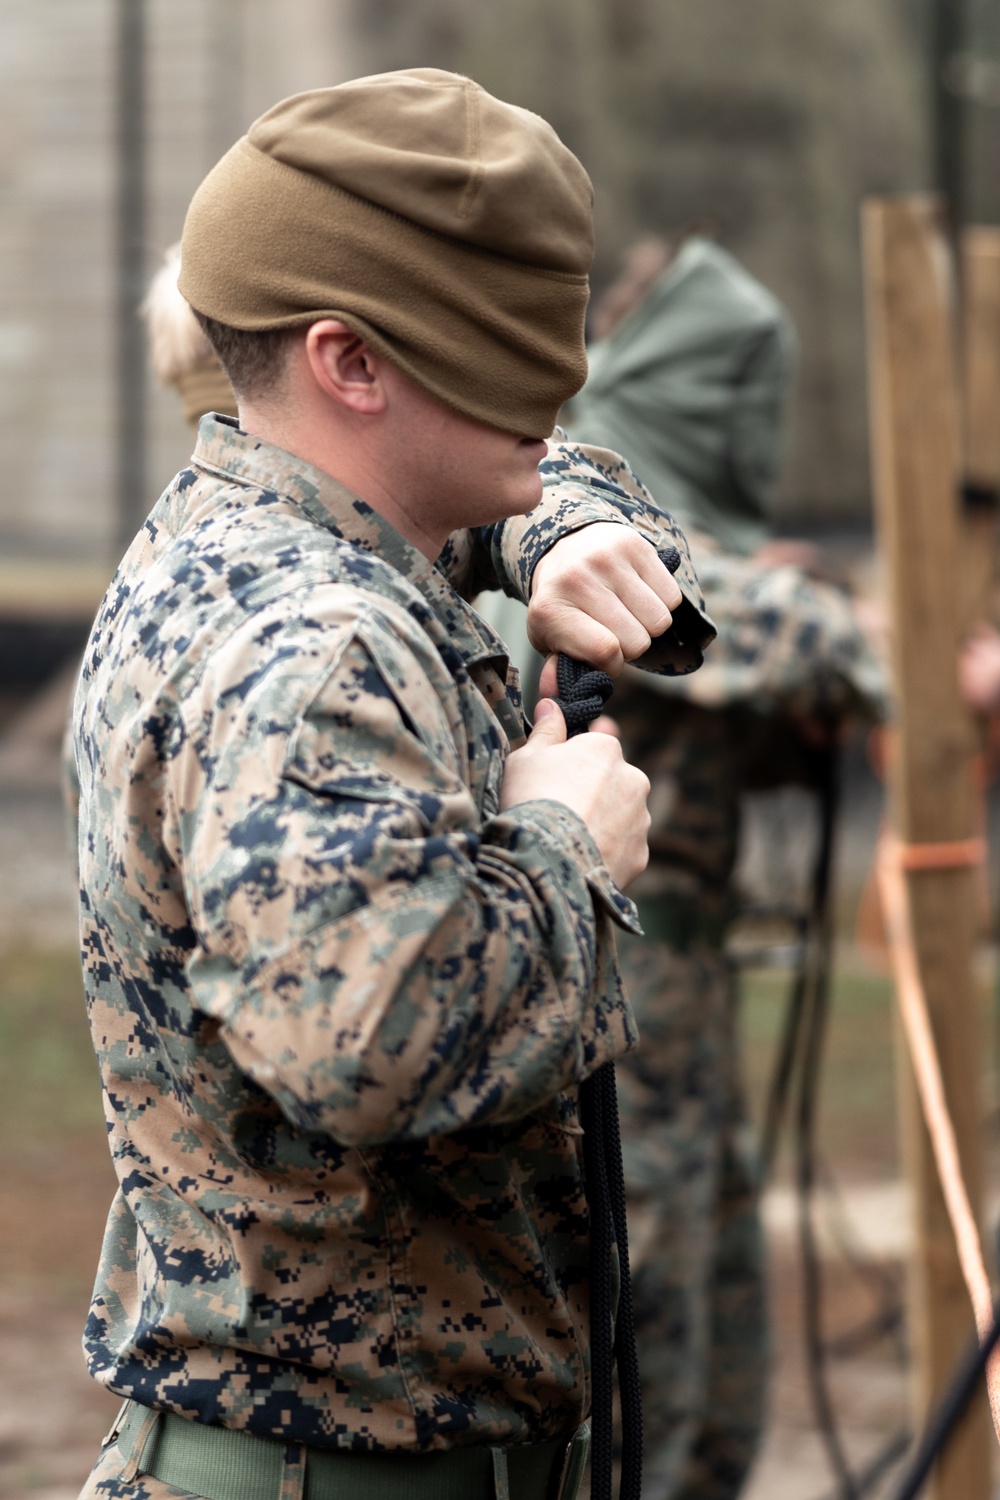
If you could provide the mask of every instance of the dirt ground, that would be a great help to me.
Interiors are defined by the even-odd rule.
[[[21,749],[5,766],[0,742],[0,845],[5,850],[0,899],[0,1203],[0,1496],[5,1500],[74,1500],[118,1405],[86,1376],[79,1344],[106,1212],[114,1189],[77,972],[72,882],[61,808],[54,786],[51,734],[45,756]],[[837,1246],[846,1231],[823,1212],[829,1282],[824,1321],[831,1336],[855,1326],[876,1310],[884,1283],[897,1281],[906,1244],[905,1207],[898,1182],[888,985],[858,966],[847,949],[846,966],[838,983],[822,1114],[823,1149],[844,1185],[843,1210],[867,1269],[857,1274]],[[826,1500],[836,1494],[812,1416],[801,1349],[799,1272],[793,1241],[794,1207],[788,1187],[778,1185],[764,1203],[770,1239],[775,1358],[769,1432],[745,1500]],[[834,1400],[851,1463],[861,1468],[908,1420],[905,1351],[892,1336],[830,1366]],[[758,1103],[773,1052],[787,981],[780,973],[761,973],[748,977],[744,1021],[751,1090]],[[869,1493],[879,1500],[891,1493],[889,1477]]]
[[[2,1006],[0,1013],[0,1117],[5,1148],[0,1159],[0,1492],[8,1500],[69,1500],[76,1495],[116,1410],[116,1402],[86,1376],[80,1341],[105,1219],[115,1185],[99,1105],[96,1069],[89,1049],[72,948],[58,950],[8,949],[3,957]]]

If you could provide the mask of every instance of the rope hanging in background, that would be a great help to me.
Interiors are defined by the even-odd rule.
[[[629,1263],[624,1182],[614,1066],[607,1062],[580,1085],[580,1105],[587,1198],[590,1221],[590,1326],[592,1398],[591,1500],[610,1500],[613,1484],[613,1369],[617,1362],[622,1432],[620,1500],[639,1500],[642,1477],[642,1414]],[[610,676],[563,655],[557,659],[558,702],[566,721],[568,737],[585,731],[601,712],[614,687]],[[620,1282],[617,1317],[612,1307],[611,1288],[612,1247],[617,1244]]]
[[[976,1221],[962,1173],[956,1137],[947,1102],[916,953],[909,896],[905,874],[906,869],[954,868],[978,863],[984,855],[981,839],[946,845],[907,845],[884,833],[877,858],[878,881],[900,1011],[945,1202],[955,1237],[962,1272],[971,1300],[980,1343],[985,1346],[992,1336],[995,1342],[994,1305]],[[985,1363],[987,1388],[994,1427],[1000,1442],[1000,1351],[994,1347]]]

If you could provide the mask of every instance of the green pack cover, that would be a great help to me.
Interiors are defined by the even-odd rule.
[[[794,351],[793,327],[782,305],[728,253],[703,237],[691,238],[634,311],[610,337],[591,346],[589,379],[568,413],[569,436],[622,453],[658,503],[686,529],[710,534],[727,552],[749,554],[767,537],[767,519],[781,454],[784,412]]]

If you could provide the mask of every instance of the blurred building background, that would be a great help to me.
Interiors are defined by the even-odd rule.
[[[289,92],[388,67],[432,64],[469,72],[494,91],[546,114],[583,159],[596,182],[599,237],[595,284],[610,278],[622,247],[639,231],[705,223],[789,304],[802,345],[792,445],[781,500],[785,525],[864,521],[869,511],[857,208],[863,194],[916,190],[931,182],[928,0],[838,0],[819,6],[788,0],[511,0],[172,0],[129,0],[146,14],[147,145],[145,258],[148,271],[180,230],[187,198],[207,168],[258,112]],[[0,545],[6,558],[62,558],[106,568],[121,537],[115,513],[115,382],[116,29],[123,0],[8,0],[0,10],[0,438],[6,458],[0,500]],[[145,486],[150,503],[187,452],[188,440],[172,398],[153,391]],[[990,0],[970,0],[982,61],[952,66],[956,86],[996,104],[1000,21]],[[987,160],[996,142],[995,108],[973,109],[968,154],[987,199],[975,211],[995,216],[1000,192]]]
[[[74,660],[129,528],[118,490],[131,472],[130,513],[145,512],[192,448],[175,394],[156,390],[141,367],[123,394],[147,416],[141,480],[120,450],[120,25],[127,14],[145,19],[145,212],[135,286],[127,290],[128,327],[164,249],[179,236],[188,197],[208,168],[256,115],[286,94],[386,68],[431,64],[470,73],[494,92],[545,114],[584,161],[596,184],[599,242],[594,287],[613,278],[621,251],[638,233],[706,226],[789,305],[801,345],[791,442],[779,506],[782,530],[864,535],[870,515],[858,205],[863,196],[929,189],[946,158],[967,220],[1000,223],[1000,5],[992,0],[414,0],[3,0],[0,9],[0,755],[0,1197],[8,1210],[0,1227],[0,1492],[14,1500],[73,1500],[115,1404],[84,1377],[79,1339],[112,1181],[79,985],[72,873],[58,791],[58,747]],[[896,1280],[905,1243],[894,1146],[888,983],[848,967],[837,1002],[826,1129],[839,1172],[871,1197],[866,1248]],[[748,1500],[802,1500],[827,1482],[796,1364],[779,1373],[775,1430]],[[837,1386],[864,1454],[906,1408],[902,1360],[880,1354],[863,1378],[847,1363]],[[766,974],[747,991],[746,1024],[752,1088],[759,1096],[770,1064],[786,977]],[[789,1199],[770,1199],[779,1343],[794,1309]],[[861,769],[852,780],[844,863],[863,869],[878,813],[878,791]],[[780,839],[768,813],[769,848],[792,849],[807,815],[792,798]],[[858,1317],[857,1287],[844,1286],[844,1308]],[[62,677],[39,696],[38,687],[62,666]]]

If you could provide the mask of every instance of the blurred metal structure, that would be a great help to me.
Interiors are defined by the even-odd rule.
[[[117,527],[122,548],[129,543],[147,513],[146,476],[147,422],[145,333],[138,314],[146,283],[146,109],[147,105],[146,48],[147,27],[146,0],[117,0],[116,105],[117,192],[116,197],[116,350]]]
[[[243,103],[246,41],[246,18],[244,0],[208,0],[207,13],[208,34],[207,39],[211,86],[207,96],[209,154],[212,162],[221,157],[237,139],[245,126]]]
[[[966,216],[965,129],[965,107],[964,90],[959,86],[958,77],[967,48],[967,0],[931,0],[931,98],[933,177],[935,189],[946,202],[952,229],[957,232]]]

